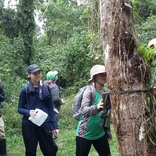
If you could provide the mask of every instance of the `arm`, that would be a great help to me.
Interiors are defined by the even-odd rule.
[[[29,117],[30,115],[29,116],[30,109],[28,109],[26,105],[27,105],[27,101],[26,88],[23,88],[20,94],[18,106],[18,113]]]
[[[6,97],[5,98],[5,94],[3,90],[2,85],[0,85],[0,102],[3,102],[4,101]]]
[[[88,86],[84,92],[82,100],[81,109],[81,114],[87,116],[92,116],[98,113],[99,112],[98,107],[98,105],[91,105],[92,93],[90,87],[89,88]],[[93,100],[92,103],[94,102]]]

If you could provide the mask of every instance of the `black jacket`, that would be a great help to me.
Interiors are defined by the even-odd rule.
[[[5,98],[5,93],[4,93],[2,85],[0,83],[0,105],[2,101],[3,102],[4,101],[6,97]],[[0,108],[0,118],[2,115],[1,110]],[[0,107],[1,108],[1,104]]]

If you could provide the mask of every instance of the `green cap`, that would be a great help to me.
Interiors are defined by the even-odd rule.
[[[57,71],[50,71],[48,72],[46,78],[47,76],[47,80],[51,80],[54,81],[58,73]]]

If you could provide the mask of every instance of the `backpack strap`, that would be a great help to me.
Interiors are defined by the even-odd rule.
[[[88,85],[91,91],[91,98],[90,107],[94,102],[96,94],[96,90],[94,86],[90,84],[91,85]]]
[[[27,83],[24,88],[25,88],[26,94],[27,103],[29,103],[29,95],[28,97],[29,91],[29,87]]]

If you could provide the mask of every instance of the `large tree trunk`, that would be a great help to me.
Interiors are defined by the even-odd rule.
[[[140,141],[139,136],[140,129],[143,124],[145,115],[145,108],[147,105],[145,96],[146,94],[142,92],[127,93],[123,91],[145,90],[149,85],[150,77],[150,73],[148,68],[144,61],[139,57],[137,50],[137,46],[133,26],[132,15],[131,0],[101,0],[100,4],[101,24],[101,28],[103,44],[103,48],[105,55],[105,63],[108,76],[108,86],[112,93],[111,95],[112,109],[112,118],[115,131],[118,139],[120,155],[123,156],[156,156],[156,149],[146,136]],[[144,124],[144,128],[148,129],[147,125]]]

